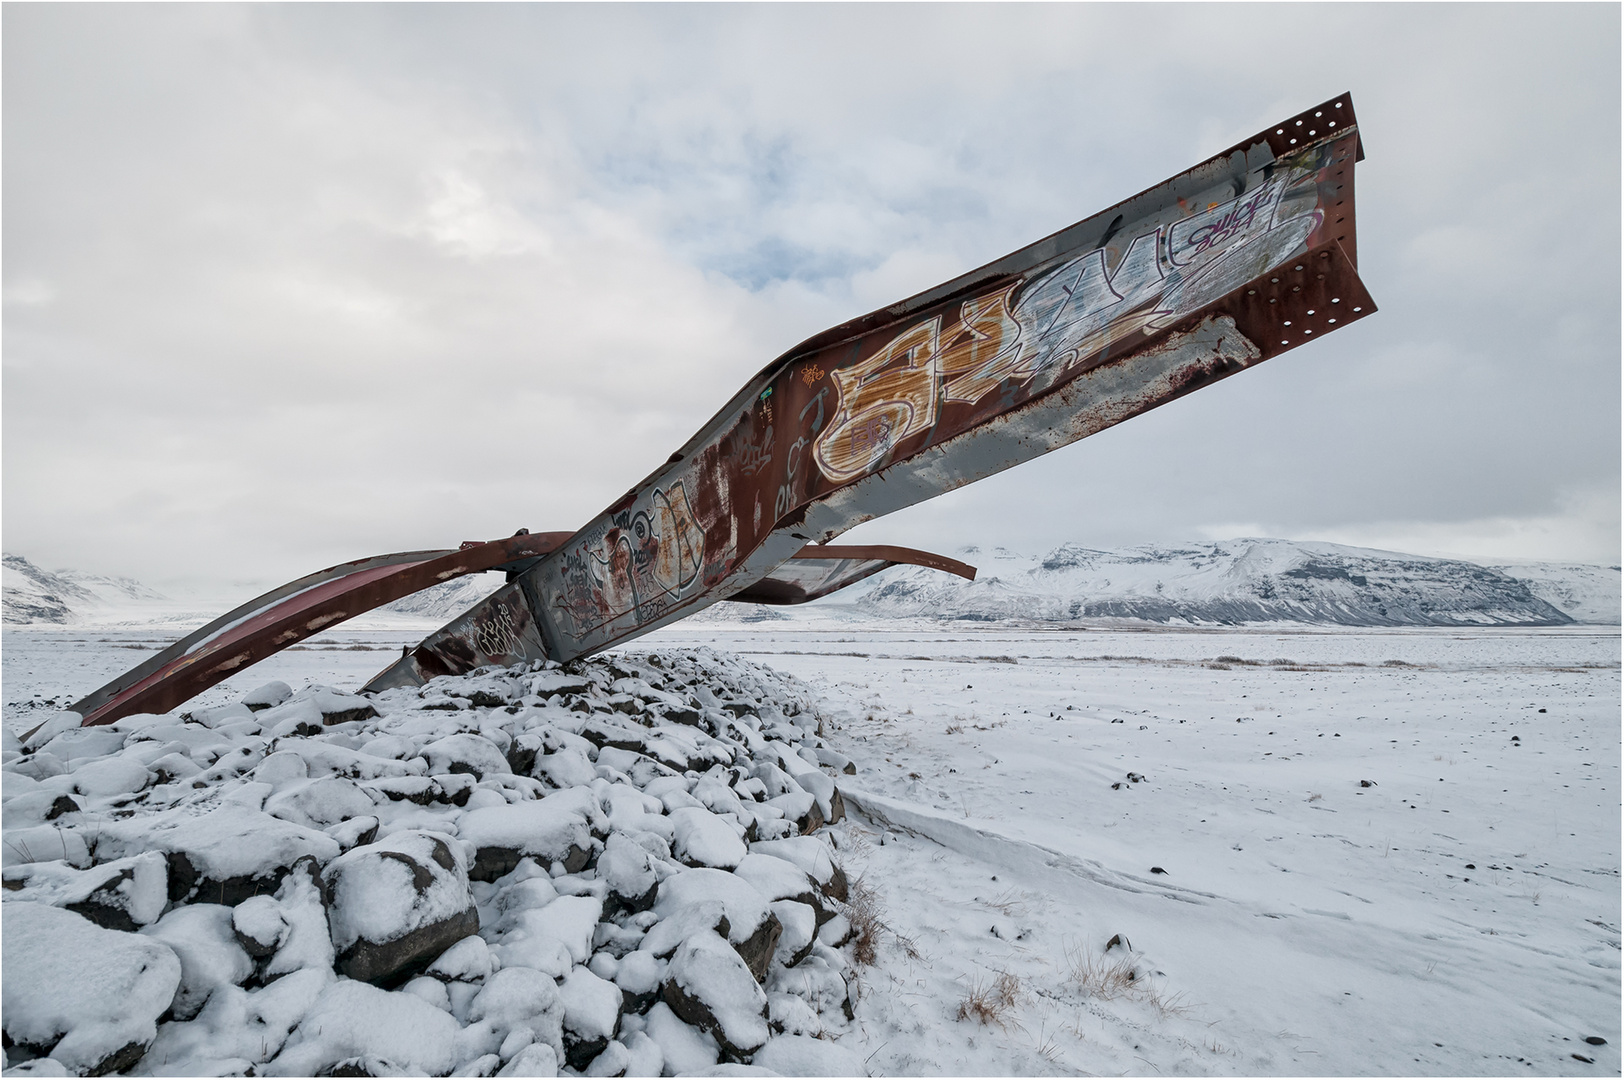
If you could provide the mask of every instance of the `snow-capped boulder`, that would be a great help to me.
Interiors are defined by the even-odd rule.
[[[591,681],[581,675],[554,670],[541,672],[528,677],[528,687],[530,692],[545,697],[556,695],[583,694],[589,691],[592,686]]]
[[[22,864],[61,861],[73,867],[87,868],[93,863],[84,836],[78,829],[49,824],[19,829],[6,829],[0,850],[3,854],[3,866],[7,868]]]
[[[257,712],[278,706],[294,695],[291,687],[284,681],[274,680],[241,697],[240,702],[251,711]]]
[[[751,852],[767,855],[786,860],[796,865],[810,876],[825,896],[844,903],[848,894],[848,885],[843,871],[835,865],[826,844],[814,837],[803,836],[770,841],[761,841],[751,845]]]
[[[522,1028],[528,1030],[535,1042],[551,1047],[555,1055],[555,1065],[563,1060],[563,1037],[564,1005],[557,985],[553,979],[536,970],[510,966],[485,979],[484,985],[472,999],[467,1013],[470,1023],[489,1022],[499,1034],[505,1035]]]
[[[421,754],[428,761],[430,774],[453,773],[469,773],[482,780],[487,774],[512,772],[511,767],[504,752],[492,741],[480,735],[462,732],[432,742],[422,748]]]
[[[274,897],[262,895],[247,899],[231,910],[233,930],[238,943],[250,957],[258,959],[272,955],[284,940],[288,927],[282,913],[282,906]]]
[[[572,789],[535,801],[468,811],[459,823],[459,837],[477,849],[470,875],[474,880],[492,881],[512,871],[523,857],[532,856],[546,865],[557,861],[570,873],[586,867],[594,851],[590,815]]]
[[[617,966],[613,978],[622,995],[622,1011],[626,1013],[642,1014],[647,1012],[658,998],[660,984],[663,978],[665,966],[652,952],[639,950],[625,954]]]
[[[619,905],[634,912],[645,910],[654,904],[659,882],[649,851],[625,832],[615,832],[609,837],[597,865],[598,876],[607,883],[609,893]]]
[[[6,798],[0,811],[0,820],[7,831],[41,825],[54,821],[66,815],[82,812],[84,808],[82,799],[59,791],[36,788],[21,794],[14,794]]]
[[[45,904],[17,901],[4,906],[5,946],[0,956],[0,1021],[8,1041],[52,1058],[73,1074],[92,1075],[126,1071],[137,1062],[156,1036],[156,1019],[169,1008],[181,980],[181,963],[168,945],[133,934],[99,928],[78,914]]]
[[[696,1075],[716,1065],[721,1053],[717,1040],[712,1034],[679,1018],[665,1002],[661,1001],[650,1009],[647,1015],[645,1030],[661,1049],[666,1073],[673,1076]]]
[[[573,1068],[582,1069],[604,1052],[617,1032],[623,1004],[622,992],[614,983],[599,977],[583,966],[573,969],[559,986],[559,995],[564,1007],[563,1034],[566,1062]]]
[[[469,935],[452,945],[437,957],[426,969],[426,974],[445,981],[480,982],[489,976],[495,969],[495,962],[485,941],[476,935]]]
[[[325,903],[314,860],[307,858],[298,862],[282,881],[273,898],[278,916],[284,928],[272,953],[261,965],[260,978],[266,982],[302,970],[332,971],[335,955]],[[233,927],[238,930],[238,923],[234,916]]]
[[[811,905],[793,900],[779,900],[771,903],[770,908],[782,927],[782,933],[774,951],[774,959],[784,967],[794,967],[809,955],[815,942],[818,925],[816,911]]]
[[[500,1077],[553,1077],[558,1075],[559,1059],[558,1054],[549,1044],[531,1042],[523,1046],[496,1075]]]
[[[239,702],[207,708],[194,709],[183,714],[183,718],[210,728],[214,728],[229,722],[243,720],[253,721],[255,711]]]
[[[624,1043],[627,1053],[627,1057],[624,1075],[638,1077],[663,1075],[665,1061],[662,1049],[645,1031],[637,1031],[626,1037]]]
[[[737,866],[747,853],[746,845],[728,820],[701,807],[688,807],[672,811],[670,815],[675,835],[673,853],[682,861],[692,866],[710,867],[730,870]]]
[[[139,761],[123,757],[107,757],[82,763],[73,770],[74,790],[92,799],[98,799],[138,792],[146,786],[151,778],[148,769]]]
[[[411,994],[386,991],[360,981],[345,979],[332,983],[311,1006],[280,1054],[261,1071],[263,1075],[301,1076],[334,1075],[333,1067],[352,1058],[368,1059],[400,1073],[436,1076],[448,1074],[457,1064],[456,1049],[459,1026],[453,1017]],[[380,1068],[369,1075],[387,1075]]]
[[[265,733],[274,736],[319,734],[324,728],[375,717],[379,714],[371,702],[362,697],[321,686],[312,686],[294,694],[287,700],[256,714],[255,718]]]
[[[594,936],[603,911],[601,899],[590,895],[562,896],[541,907],[511,911],[498,926],[502,939],[492,949],[504,969],[519,966],[533,968],[561,978],[575,965],[586,963],[592,954]]]
[[[375,805],[373,798],[354,782],[337,776],[288,783],[269,797],[264,804],[265,812],[281,819],[312,828],[323,830],[346,821],[370,815]]]
[[[249,806],[224,803],[209,812],[196,816],[176,812],[115,823],[104,829],[100,843],[107,854],[134,854],[147,849],[166,852],[169,860],[169,894],[172,901],[221,903],[231,907],[253,895],[274,891],[292,866],[302,858],[312,857],[322,864],[339,855],[339,843],[324,833],[273,817]]]
[[[715,869],[697,868],[674,875],[660,885],[654,911],[663,917],[709,902],[720,902],[726,914],[727,927],[724,933],[758,982],[763,981],[783,930],[761,893],[739,876]]]
[[[763,1045],[769,1037],[766,996],[756,979],[734,948],[714,933],[702,932],[690,936],[678,949],[671,962],[662,989],[664,1001],[678,1018],[711,1034],[726,1053],[735,1058],[747,1056]]]
[[[794,900],[818,910],[820,923],[827,917],[823,910],[821,891],[811,876],[796,863],[752,850],[734,870],[735,875],[750,883],[767,901]],[[831,861],[831,879],[833,866]]]
[[[254,972],[255,965],[236,937],[232,922],[233,909],[219,905],[194,904],[178,907],[142,931],[143,935],[162,942],[174,950],[181,963],[181,983],[172,1005],[177,1019],[187,1020],[196,1016],[211,995],[222,986],[242,985]]]
[[[159,919],[168,903],[168,869],[165,857],[152,851],[127,858],[109,861],[81,871],[64,862],[32,863],[10,867],[5,871],[6,901],[37,901],[74,911],[100,926],[113,930],[134,931]]]
[[[81,730],[82,716],[74,712],[63,711],[52,714],[30,734],[21,740],[22,749],[30,753],[40,750],[55,738],[65,732],[76,730]]]
[[[392,986],[425,968],[449,946],[478,931],[479,922],[459,844],[444,835],[424,832],[401,832],[338,857],[323,870],[322,879],[339,970],[350,978]]]
[[[107,726],[75,727],[62,731],[54,736],[40,748],[42,752],[51,754],[59,759],[71,770],[80,764],[116,753],[123,748],[128,734]]]

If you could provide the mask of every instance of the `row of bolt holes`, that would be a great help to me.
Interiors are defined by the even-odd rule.
[[[1293,267],[1294,271],[1302,272],[1305,268],[1301,263]],[[1354,306],[1351,311],[1358,313],[1362,312],[1362,306]],[[1339,320],[1335,318],[1327,318],[1327,324],[1335,324]],[[1310,335],[1314,332],[1310,327],[1303,330],[1304,335]],[[1279,284],[1279,277],[1274,277],[1270,279],[1271,284]],[[1308,309],[1306,314],[1312,317],[1316,313],[1314,309]],[[1340,304],[1340,298],[1332,298],[1331,304]],[[1301,286],[1293,286],[1292,292],[1300,292]],[[1256,289],[1248,289],[1248,295],[1256,295]],[[1291,320],[1284,320],[1283,326],[1292,326]],[[1276,298],[1270,298],[1269,303],[1274,304],[1278,302]],[[1283,345],[1289,344],[1289,340],[1284,339],[1279,343]]]
[[[1332,119],[1327,122],[1327,126],[1333,128],[1336,126],[1336,121]],[[1299,119],[1295,122],[1295,126],[1301,127],[1305,121]],[[1277,129],[1276,135],[1281,135],[1285,134],[1285,128]],[[1311,137],[1317,134],[1316,130],[1310,129],[1308,133]],[[1316,111],[1314,115],[1317,118],[1323,115],[1323,111]],[[1342,105],[1341,101],[1334,104],[1335,109],[1340,109]],[[1289,141],[1292,146],[1297,143],[1297,139],[1293,138]]]

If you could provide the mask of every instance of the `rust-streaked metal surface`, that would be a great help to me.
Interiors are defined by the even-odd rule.
[[[364,689],[370,692],[415,684],[440,675],[464,673],[487,664],[508,664],[515,655],[545,656],[545,646],[523,590],[512,582],[456,619],[371,680]],[[769,574],[729,599],[741,602],[780,605],[804,603],[826,596],[898,564],[919,565],[975,580],[976,568],[955,559],[911,548],[886,545],[807,545]]]
[[[367,690],[540,658],[568,661],[624,642],[725,599],[788,604],[825,595],[900,561],[974,575],[964,564],[904,549],[823,547],[851,527],[1008,469],[1339,329],[1376,310],[1357,273],[1353,178],[1363,152],[1351,97],[1343,94],[1272,127],[1141,194],[952,281],[817,335],[770,363],[666,463],[577,532],[515,537],[450,552],[409,552],[346,564],[291,583],[229,613],[77,704],[87,723],[105,723],[132,712],[165,710],[262,657],[350,616],[461,574],[504,567],[510,582],[373,679]]]
[[[817,335],[770,364],[664,465],[518,579],[505,603],[525,600],[538,633],[507,654],[480,654],[489,663],[592,654],[754,588],[808,543],[827,542],[855,525],[989,476],[1201,388],[1366,317],[1376,309],[1357,274],[1353,176],[1363,153],[1351,96],[1341,95],[1299,114],[1118,205],[941,286]],[[463,635],[452,624],[389,673],[391,684],[464,668]]]
[[[524,534],[496,541],[464,544],[459,550],[432,550],[381,555],[335,566],[286,584],[239,607],[203,627],[71,706],[86,726],[108,724],[124,716],[142,712],[160,713],[175,707],[241,669],[333,625],[423,589],[462,576],[518,564],[552,552],[570,533]]]

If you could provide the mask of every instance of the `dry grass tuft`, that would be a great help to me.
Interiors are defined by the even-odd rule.
[[[848,898],[844,905],[844,912],[854,928],[853,947],[853,957],[857,964],[864,966],[873,965],[876,961],[879,936],[884,924],[880,916],[883,909],[876,890],[862,878],[848,881]]]
[[[1131,957],[1128,953],[1115,960],[1095,956],[1082,945],[1067,951],[1071,979],[1085,996],[1108,1000],[1133,996],[1145,987],[1135,985],[1139,980]]]
[[[1066,950],[1072,980],[1084,995],[1102,1000],[1126,999],[1145,1002],[1164,1016],[1184,1014],[1188,1008],[1181,993],[1166,997],[1146,978],[1139,973],[1131,953],[1125,953],[1118,958],[1096,957],[1082,945]]]
[[[978,980],[971,986],[969,994],[959,1005],[956,1018],[961,1021],[974,1019],[985,1025],[993,1024],[1007,1029],[1013,1021],[1009,1014],[1016,1004],[1020,995],[1019,979],[1010,972],[1002,972],[989,984]]]
[[[851,943],[854,961],[861,966],[871,966],[876,963],[881,933],[890,935],[910,959],[919,960],[923,958],[913,939],[894,930],[883,919],[883,904],[876,890],[861,877],[848,880],[848,899],[839,906],[852,925],[854,933]]]

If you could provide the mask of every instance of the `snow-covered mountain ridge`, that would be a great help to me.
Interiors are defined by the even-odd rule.
[[[1058,622],[1105,618],[1218,625],[1283,622],[1376,626],[1429,625],[1560,625],[1576,622],[1618,624],[1620,616],[1619,569],[1563,564],[1488,567],[1466,562],[1320,543],[1260,538],[1104,551],[1068,543],[1040,557],[999,549],[964,548],[957,554],[981,569],[972,583],[919,568],[897,568],[881,576],[854,606],[867,615],[989,621],[1007,619]]]
[[[1620,623],[1620,568],[1568,563],[1497,564],[1493,566],[1324,543],[1261,539],[1243,539],[1108,551],[1067,543],[1042,556],[972,545],[955,553],[980,569],[975,583],[921,568],[897,567],[837,596],[825,611],[847,611],[861,616],[1056,622],[1109,618],[1215,625],[1278,622],[1382,626],[1417,625],[1547,625]],[[136,581],[69,570],[44,571],[18,555],[4,557],[4,621],[6,625],[64,625],[156,615],[165,597]],[[388,612],[428,620],[453,619],[502,584],[501,574],[483,574],[442,584],[386,606]],[[787,609],[723,603],[697,616],[704,622],[778,621]]]
[[[3,554],[4,625],[64,624],[88,612],[165,599],[163,595],[130,578],[106,576],[68,569],[52,572],[40,569],[21,556]]]

